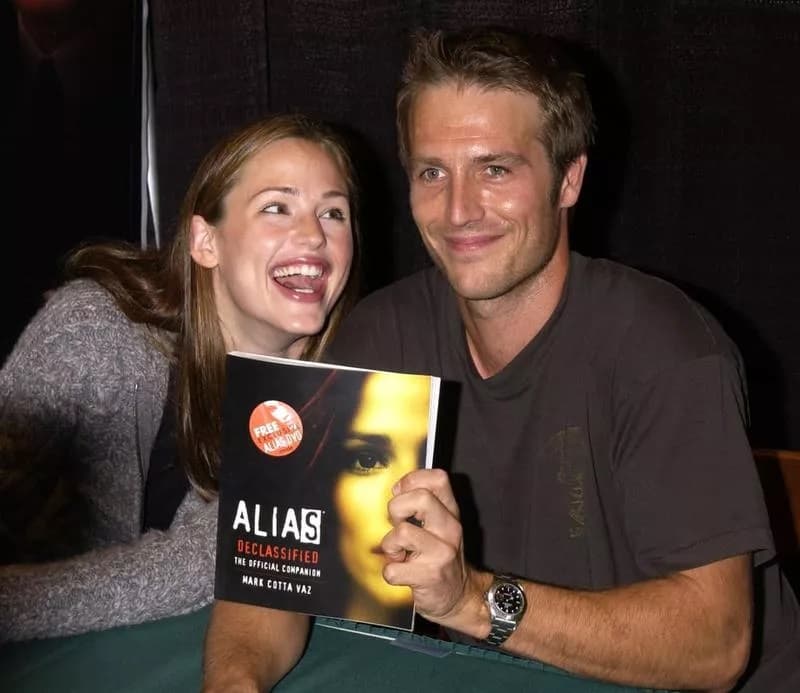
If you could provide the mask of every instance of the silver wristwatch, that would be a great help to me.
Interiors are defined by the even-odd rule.
[[[515,631],[525,612],[527,604],[524,592],[518,581],[512,577],[507,575],[495,576],[492,584],[486,593],[485,598],[489,611],[491,622],[491,631],[485,642],[493,646],[500,646]]]

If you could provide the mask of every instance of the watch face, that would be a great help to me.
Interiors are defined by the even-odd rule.
[[[494,601],[496,606],[505,614],[509,616],[515,616],[522,612],[524,605],[524,595],[520,587],[512,583],[501,583],[494,589]]]

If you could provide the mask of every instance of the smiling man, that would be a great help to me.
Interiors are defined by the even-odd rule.
[[[332,353],[336,360],[374,368],[435,374],[460,386],[451,458],[436,460],[441,469],[412,471],[397,484],[387,509],[394,528],[382,539],[387,583],[411,586],[418,612],[457,638],[537,659],[585,676],[647,688],[762,691],[800,690],[800,639],[797,601],[775,562],[768,520],[746,433],[746,399],[739,352],[712,316],[672,285],[621,265],[569,251],[569,211],[579,200],[594,124],[584,79],[553,41],[489,29],[448,35],[436,31],[415,37],[397,102],[400,155],[408,175],[413,216],[435,266],[367,297],[345,323]],[[262,653],[243,667],[269,683],[292,661],[290,643],[304,636],[302,616],[240,620]],[[451,478],[466,477],[472,497],[455,494]]]

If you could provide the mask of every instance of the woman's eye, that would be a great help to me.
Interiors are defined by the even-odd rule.
[[[350,466],[350,471],[359,474],[368,474],[378,470],[388,468],[388,462],[383,456],[365,451],[356,454]]]
[[[284,214],[288,211],[285,205],[281,203],[276,202],[268,204],[261,209],[262,213],[275,214]]]
[[[338,208],[334,208],[327,211],[321,215],[321,218],[326,219],[332,219],[338,221],[345,221],[346,216],[343,210]]]

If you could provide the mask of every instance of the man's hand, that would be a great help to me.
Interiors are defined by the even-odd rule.
[[[389,560],[384,569],[384,577],[389,584],[410,586],[412,590],[417,611],[429,620],[467,632],[474,632],[475,622],[480,619],[483,590],[481,576],[466,564],[464,557],[462,529],[458,507],[447,474],[441,469],[414,471],[404,476],[394,487],[394,496],[387,507],[394,528],[383,539],[382,548]],[[488,614],[484,618],[488,629]],[[472,629],[466,624],[472,622]]]
[[[726,690],[735,684],[748,660],[752,622],[751,556],[741,555],[673,574],[607,590],[586,591],[550,586],[522,580],[528,602],[535,605],[536,619],[525,618],[503,647],[515,655],[540,660],[582,675],[636,686]],[[418,612],[432,621],[482,640],[488,636],[490,620],[484,597],[493,577],[465,564],[459,511],[446,473],[440,470],[417,470],[405,476],[396,484],[388,512],[395,528],[385,536],[381,546],[389,559],[383,574],[388,583],[411,586]]]

